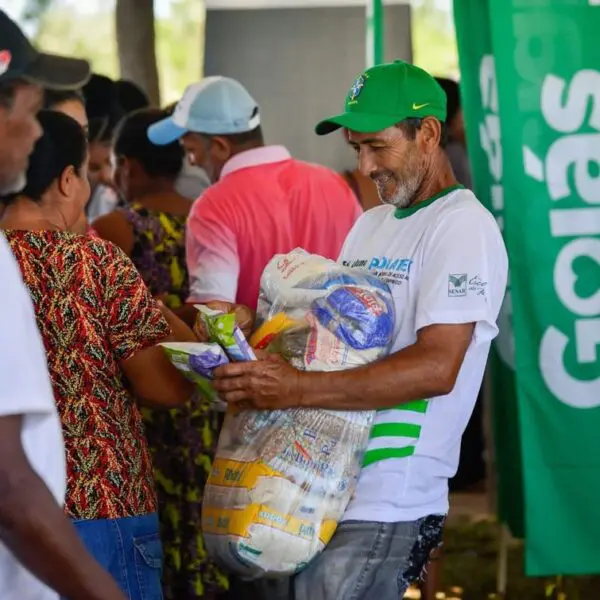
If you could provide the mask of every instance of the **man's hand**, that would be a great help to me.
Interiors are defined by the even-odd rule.
[[[302,405],[304,392],[303,387],[303,378],[306,374],[295,369],[278,356],[271,354],[261,360],[228,364],[216,370],[213,385],[223,400],[242,409],[254,408],[259,410],[282,409],[294,408]]]
[[[246,338],[250,337],[254,325],[255,313],[248,307],[231,303],[219,301],[215,301],[204,304],[209,308],[224,313],[234,313],[236,317],[236,322],[239,327]],[[199,341],[204,342],[208,341],[208,335],[200,313],[197,313],[194,327],[194,332]]]

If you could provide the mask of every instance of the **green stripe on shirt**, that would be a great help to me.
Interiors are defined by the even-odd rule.
[[[374,425],[371,430],[370,436],[371,438],[382,437],[404,437],[419,438],[421,430],[421,425],[406,423],[380,423]]]
[[[377,462],[393,458],[404,458],[413,455],[415,451],[415,446],[407,446],[402,448],[389,448],[369,450],[365,453],[363,461],[363,468]]]
[[[422,413],[422,414],[426,413],[428,404],[428,400],[418,400],[393,407],[392,411],[393,410],[408,411]]]

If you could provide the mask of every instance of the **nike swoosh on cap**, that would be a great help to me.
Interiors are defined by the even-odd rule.
[[[419,110],[429,105],[430,103],[419,104],[413,103],[412,108],[414,110]]]

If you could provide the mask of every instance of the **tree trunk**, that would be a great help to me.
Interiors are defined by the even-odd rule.
[[[116,30],[121,77],[135,83],[143,89],[150,98],[151,103],[158,106],[160,102],[159,84],[155,50],[155,37],[153,0],[116,0]]]

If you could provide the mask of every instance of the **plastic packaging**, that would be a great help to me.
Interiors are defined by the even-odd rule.
[[[203,529],[207,551],[227,569],[244,578],[290,575],[304,568],[329,542],[355,488],[374,415],[373,411],[336,411],[309,409],[228,412],[203,501]],[[340,370],[366,364],[387,354],[393,338],[394,312],[391,294],[387,285],[366,273],[353,271],[334,262],[298,250],[287,255],[275,257],[266,267],[261,282],[261,298],[258,309],[259,326],[251,340],[254,346],[279,351],[296,367],[303,370]]]
[[[195,307],[200,313],[203,321],[207,329],[210,340],[219,344],[225,351],[232,361],[243,361],[256,360],[256,356],[241,330],[236,323],[236,316],[232,313],[223,313],[209,308],[203,305],[195,305]]]
[[[225,408],[225,403],[221,401],[216,392],[210,383],[215,369],[220,366],[229,363],[229,359],[223,349],[217,344],[212,344],[185,342],[166,342],[161,344],[173,364],[191,381],[196,384],[201,394],[216,405],[221,410]]]

